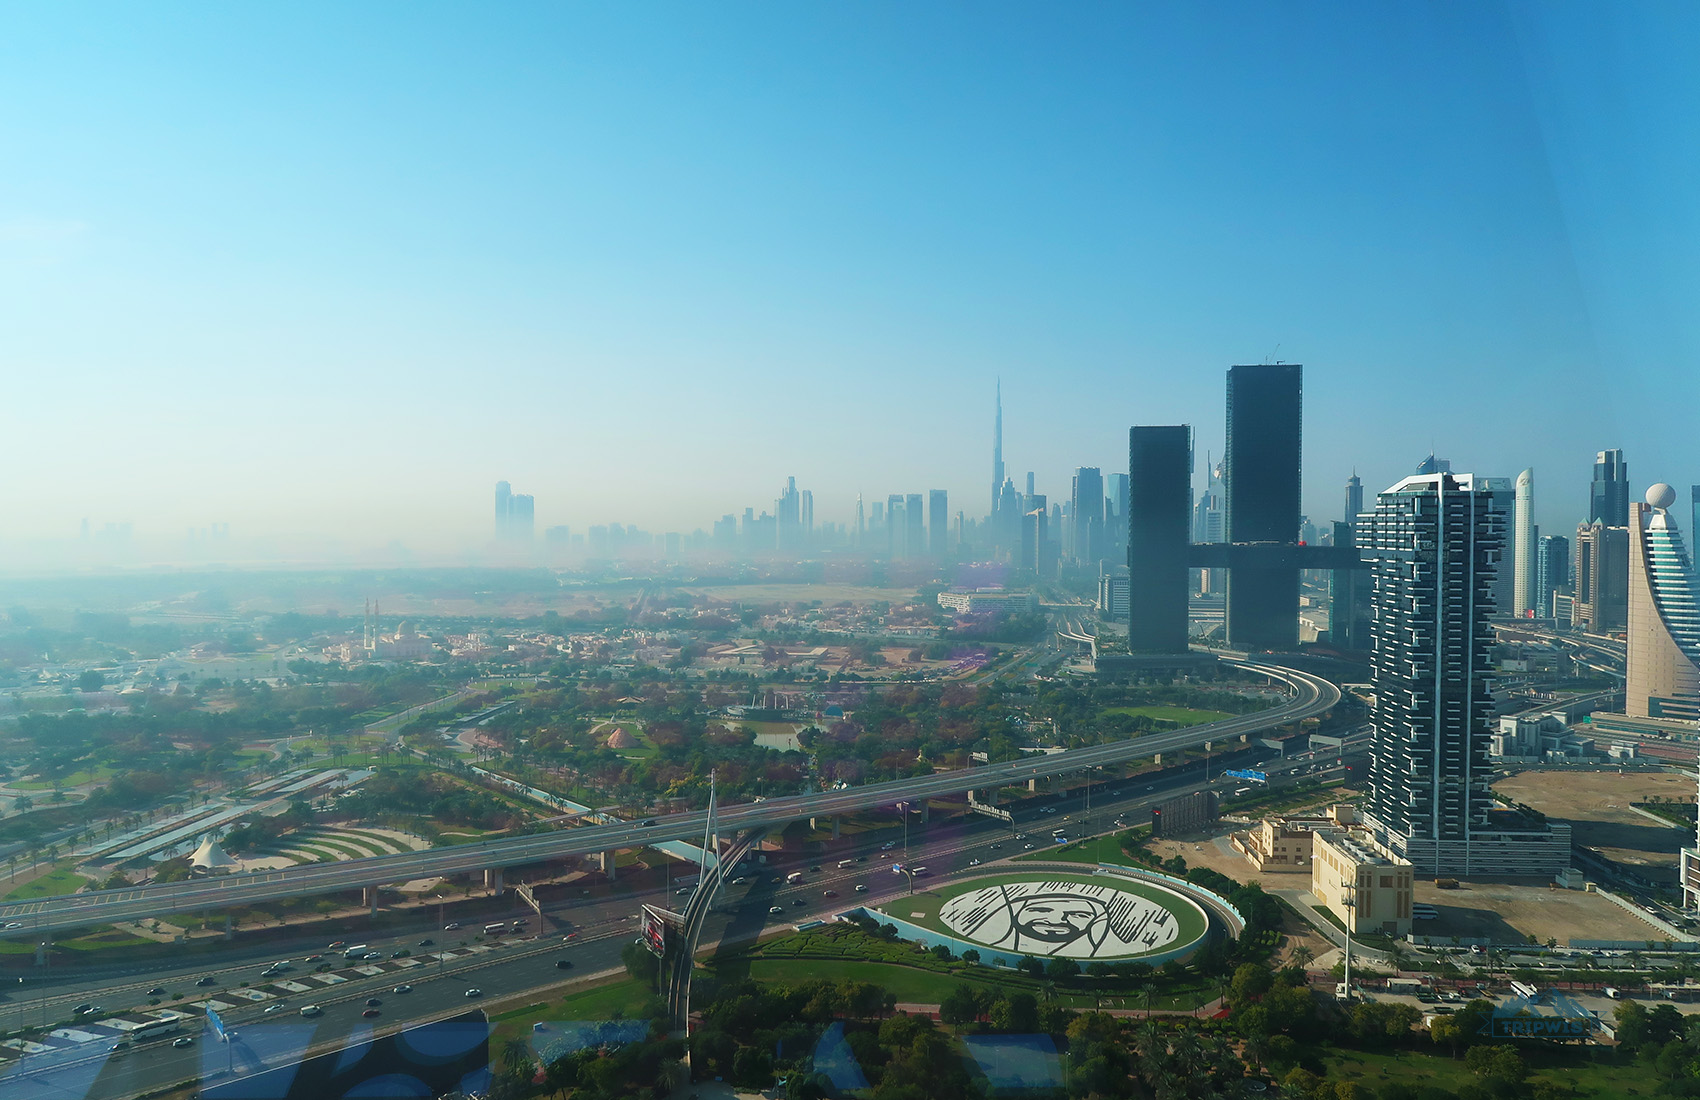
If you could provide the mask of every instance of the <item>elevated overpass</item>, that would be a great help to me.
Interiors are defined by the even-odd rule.
[[[569,857],[595,855],[701,837],[707,824],[705,811],[666,816],[652,824],[621,822],[430,850],[185,881],[40,898],[0,906],[0,937],[38,941],[60,930],[188,912],[205,912],[281,898],[365,889],[427,877],[482,871],[498,876],[503,868]],[[1340,691],[1325,679],[1293,669],[1250,661],[1229,661],[1239,669],[1287,686],[1292,697],[1280,707],[1206,724],[1048,755],[860,786],[777,798],[718,810],[721,831],[779,828],[798,820],[841,815],[971,791],[991,789],[1240,738],[1325,713],[1339,701]]]

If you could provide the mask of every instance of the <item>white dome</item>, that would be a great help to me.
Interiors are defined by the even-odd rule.
[[[1647,490],[1645,498],[1647,504],[1657,509],[1668,509],[1676,500],[1677,496],[1673,487],[1666,483],[1656,483]]]

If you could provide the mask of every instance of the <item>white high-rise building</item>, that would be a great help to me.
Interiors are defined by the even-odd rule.
[[[1419,874],[1446,875],[1552,874],[1569,866],[1570,826],[1550,826],[1496,808],[1487,789],[1493,773],[1488,757],[1494,711],[1490,690],[1493,598],[1508,516],[1497,496],[1502,479],[1438,472],[1408,477],[1379,495],[1373,511],[1364,513],[1356,533],[1358,549],[1370,565],[1373,584],[1372,668],[1374,736],[1366,819],[1377,843],[1413,864]]]
[[[1539,602],[1536,588],[1538,533],[1534,520],[1533,468],[1520,472],[1515,481],[1513,532],[1513,564],[1514,574],[1512,612],[1516,617],[1525,617],[1538,612]]]

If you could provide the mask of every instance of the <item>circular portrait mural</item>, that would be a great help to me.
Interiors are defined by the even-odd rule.
[[[957,937],[994,949],[1029,955],[1045,955],[1084,959],[1123,957],[1158,952],[1174,944],[1181,932],[1176,914],[1159,902],[1107,883],[1032,880],[1000,883],[967,891],[948,899],[939,910],[938,920]]]

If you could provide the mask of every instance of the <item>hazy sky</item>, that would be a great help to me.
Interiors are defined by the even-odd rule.
[[[536,494],[538,526],[618,521],[686,531],[750,504],[768,508],[786,474],[815,491],[818,519],[848,520],[852,499],[946,487],[971,517],[988,509],[993,383],[1004,379],[1007,465],[1060,497],[1076,464],[1124,470],[1129,424],[1193,422],[1201,451],[1221,449],[1224,368],[1267,358],[1306,363],[1306,509],[1333,519],[1354,465],[1373,492],[1435,450],[1461,468],[1508,476],[1534,465],[1543,526],[1560,531],[1583,511],[1593,450],[1623,446],[1635,483],[1700,481],[1696,213],[1699,8],[1691,4],[1362,4],[472,4],[8,5],[0,29],[0,449],[0,547],[118,519],[164,534],[219,520],[239,534],[338,531],[359,539],[486,535],[494,481]]]

